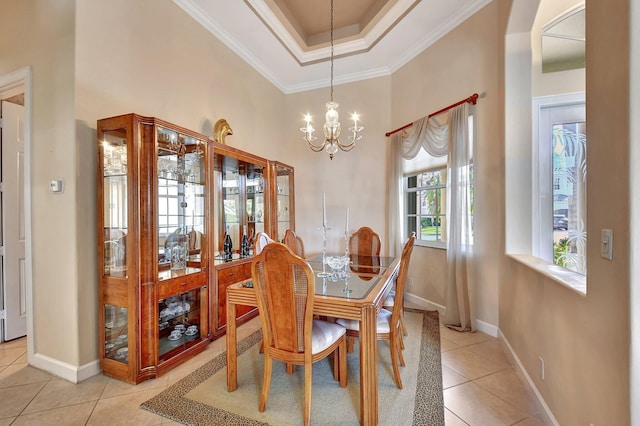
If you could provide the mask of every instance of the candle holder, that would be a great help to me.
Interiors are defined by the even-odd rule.
[[[321,228],[319,228],[322,232],[323,247],[322,256],[322,271],[317,274],[318,277],[328,277],[332,274],[326,271],[326,254],[327,232],[330,228],[327,227],[325,223]]]
[[[345,230],[344,238],[345,242],[345,253],[344,257],[348,260],[345,262],[344,271],[345,276],[349,276],[349,270],[348,268],[351,263],[349,251],[349,235],[347,231]]]
[[[348,296],[352,291],[349,287],[349,276],[347,276],[344,278],[345,286],[342,290],[343,294],[344,293]]]

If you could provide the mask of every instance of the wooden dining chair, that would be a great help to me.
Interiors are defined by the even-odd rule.
[[[361,256],[380,256],[381,242],[379,235],[369,227],[361,227],[349,237],[349,253]]]
[[[270,238],[268,234],[264,232],[260,232],[256,234],[254,245],[254,255],[256,255],[260,253],[266,245],[272,242],[274,242],[274,240]]]
[[[259,406],[260,413],[265,410],[269,393],[273,359],[289,364],[304,366],[304,424],[309,426],[311,414],[312,364],[333,353],[334,379],[338,380],[341,387],[347,387],[346,335],[344,327],[337,324],[313,319],[315,285],[313,272],[308,262],[296,255],[284,244],[275,242],[269,244],[253,259],[251,267],[252,277],[257,297],[259,314],[263,332],[264,352],[264,377]]]
[[[352,255],[356,255],[364,257],[371,256],[380,256],[381,241],[379,235],[369,227],[362,227],[351,235],[349,242],[349,250]],[[392,292],[386,300],[385,299],[384,305],[388,310],[392,310],[395,303],[395,293],[397,292],[397,288],[392,291]],[[404,309],[402,306],[401,320],[402,330],[404,335],[407,336],[408,334],[404,319]],[[364,268],[365,272],[368,269]]]
[[[403,344],[402,337],[401,317],[404,294],[404,289],[406,281],[410,259],[415,241],[415,233],[412,234],[405,244],[402,252],[396,286],[396,302],[392,311],[382,308],[377,317],[377,340],[389,340],[395,383],[399,389],[403,388],[402,381],[400,375],[398,364],[405,366],[405,362],[402,353]],[[347,338],[351,340],[359,336],[359,321],[339,318],[335,322],[347,328]],[[348,345],[352,346],[352,342]]]
[[[293,253],[302,258],[305,258],[304,244],[302,239],[298,236],[291,229],[287,229],[285,232],[283,243],[292,250]]]

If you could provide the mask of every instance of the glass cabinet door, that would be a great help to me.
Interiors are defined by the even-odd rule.
[[[128,153],[125,129],[104,131],[102,146],[103,186],[103,232],[104,250],[103,275],[126,278],[127,274],[126,241],[128,228],[128,213],[127,198],[128,194],[127,181],[127,157]]]
[[[206,300],[206,294],[202,293],[205,288],[198,288],[159,300],[158,305],[159,318],[158,355],[160,362],[167,360],[176,354],[201,341],[201,337],[206,337],[201,334],[203,321],[207,321],[203,313],[201,304],[203,300]]]
[[[106,304],[104,306],[105,342],[105,352],[104,357],[118,361],[127,364],[129,356],[128,351],[128,308]]]
[[[159,276],[164,277],[169,270],[173,274],[195,273],[202,269],[201,259],[206,229],[205,207],[206,201],[206,142],[196,138],[182,134],[174,130],[158,127],[157,132],[158,150],[157,165],[158,187],[158,230]]]
[[[265,223],[268,217],[265,201],[265,166],[244,161],[216,152],[214,160],[214,181],[219,189],[216,194],[214,218],[215,227],[214,234],[216,251],[214,255],[216,260],[227,261],[252,255],[253,240],[256,234],[265,231]]]
[[[285,233],[287,229],[294,229],[294,225],[293,221],[294,213],[293,169],[280,163],[275,163],[275,197],[276,201],[275,210],[277,233],[277,241],[283,241]]]
[[[246,235],[249,242],[252,248],[252,243],[256,234],[260,232],[265,232],[265,210],[264,177],[262,168],[252,164],[248,165],[249,170],[246,176],[246,212],[245,216],[246,222],[243,227],[243,235]]]

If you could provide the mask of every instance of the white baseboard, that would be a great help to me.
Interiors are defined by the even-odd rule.
[[[475,326],[477,331],[480,331],[493,337],[498,337],[499,333],[499,331],[498,327],[483,321],[476,319],[475,322]]]
[[[427,310],[437,310],[442,318],[446,312],[446,307],[417,296],[410,293],[405,293],[405,302],[409,302],[419,308]],[[498,327],[488,323],[476,319],[476,329],[489,335],[494,337],[498,337]]]
[[[99,362],[99,360],[92,361],[81,366],[75,366],[55,359],[42,354],[35,354],[29,358],[29,364],[35,367],[48,372],[54,375],[64,379],[72,383],[79,383],[101,372]]]
[[[542,396],[539,392],[533,381],[516,354],[506,338],[498,328],[499,334],[499,339],[505,347],[507,355],[511,358],[517,369],[519,374],[524,378],[529,391],[534,395],[538,403],[542,409],[540,413],[541,416],[545,417],[545,424],[551,424],[555,426],[559,426],[558,422]]]
[[[446,311],[446,307],[432,302],[426,299],[417,296],[410,293],[405,293],[405,302],[409,302],[414,305],[421,309],[434,311],[433,310],[438,311],[440,316],[444,315]]]

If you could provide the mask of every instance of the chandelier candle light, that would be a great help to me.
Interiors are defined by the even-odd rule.
[[[333,0],[331,0],[330,29],[330,45],[331,49],[330,62],[331,66],[330,83],[330,101],[326,103],[326,108],[324,130],[324,140],[322,144],[315,144],[314,141],[318,138],[312,134],[315,130],[311,123],[311,114],[306,114],[304,118],[307,126],[300,128],[304,135],[303,138],[314,152],[319,152],[324,150],[329,154],[330,160],[337,153],[339,148],[343,151],[350,151],[355,147],[356,141],[362,139],[361,131],[365,128],[359,124],[359,115],[355,112],[350,116],[353,122],[353,126],[349,128],[348,142],[344,143],[340,142],[341,125],[339,120],[338,103],[333,101],[334,50],[334,36],[333,13],[334,11]]]

